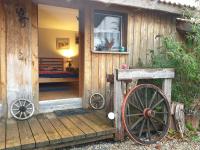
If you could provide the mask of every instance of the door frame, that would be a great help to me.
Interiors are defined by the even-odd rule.
[[[53,100],[41,101],[39,99],[39,113],[50,112],[57,110],[68,109],[82,108],[83,107],[84,95],[84,50],[84,26],[84,7],[80,4],[74,3],[74,4],[66,2],[67,1],[62,0],[58,1],[48,0],[32,0],[32,2],[37,4],[37,6],[41,4],[51,6],[59,7],[76,9],[79,10],[79,53],[79,97],[75,98],[70,98]],[[39,80],[39,75],[37,80],[39,81]],[[38,88],[38,93],[39,93],[39,89]],[[39,94],[38,95],[38,100],[39,98]],[[39,84],[39,82],[38,81],[38,86]]]

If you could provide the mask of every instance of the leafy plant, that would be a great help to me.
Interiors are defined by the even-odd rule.
[[[196,131],[195,127],[194,129],[191,123],[186,123],[186,128],[190,131]]]
[[[187,34],[186,37],[186,42],[182,42],[182,43],[177,40],[172,36],[164,37],[162,37],[162,42],[161,53],[152,56],[152,62],[151,67],[162,68],[175,68],[176,72],[176,77],[173,81],[172,90],[172,100],[184,103],[187,108],[189,108],[193,101],[199,98],[200,98],[200,25],[198,24],[192,24],[192,32]]]

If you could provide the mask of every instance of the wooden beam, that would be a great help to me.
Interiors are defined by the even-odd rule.
[[[6,21],[4,5],[4,1],[1,0],[0,3],[0,34],[0,103],[2,103],[2,111],[0,113],[0,117],[3,116],[6,118],[7,114],[7,101],[6,94],[7,96],[6,89],[6,83],[7,85],[6,78]]]
[[[39,109],[39,92],[38,73],[38,54],[38,5],[32,3],[31,12],[31,43],[30,47],[31,45],[32,61],[32,93],[33,101],[35,108],[35,113],[38,113]]]
[[[172,79],[164,79],[163,83],[162,84],[162,89],[165,95],[166,96],[169,103],[171,106],[171,93]]]
[[[163,3],[159,3],[158,0],[92,0],[90,1],[94,1],[112,5],[112,4],[125,6],[141,8],[141,9],[156,10],[166,12],[177,14],[182,14],[182,8],[177,6],[171,5],[167,5]]]
[[[5,2],[6,6],[5,7],[6,18],[6,26],[7,30],[6,35],[6,46],[7,74],[7,87],[7,96],[8,110],[10,110],[11,103],[15,100],[20,99],[26,99],[32,101],[32,60],[31,41],[32,43],[31,34],[31,10],[32,4],[31,0],[20,0],[12,1],[10,0]],[[22,28],[21,22],[20,24],[18,16],[16,13],[16,6],[20,6],[20,5],[24,6],[26,8],[27,16],[30,20],[26,22],[26,26]],[[10,111],[8,111],[8,117],[11,117]]]
[[[114,122],[116,130],[115,139],[116,140],[123,140],[124,138],[124,129],[122,125],[122,117],[121,117],[122,115],[121,108],[123,100],[123,94],[122,89],[121,85],[122,87],[121,81],[119,81],[116,79],[117,75],[117,68],[114,73],[114,108],[115,120]]]
[[[174,78],[175,76],[175,74],[174,69],[130,69],[126,70],[124,69],[120,69],[116,71],[118,72],[117,75],[117,80],[122,80],[139,79],[157,79]]]
[[[176,29],[183,32],[192,32],[192,28],[193,24],[192,22],[186,20],[176,19]]]
[[[72,98],[68,99],[54,100],[43,101],[40,101],[39,104],[39,113],[43,113],[52,112],[58,110],[70,109],[81,108],[82,106],[82,99],[80,98]]]

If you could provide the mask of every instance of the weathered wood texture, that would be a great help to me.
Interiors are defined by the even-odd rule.
[[[160,36],[172,34],[176,34],[175,17],[172,17],[172,15],[155,11],[145,10],[123,6],[109,5],[94,2],[86,4],[80,1],[73,6],[71,2],[66,2],[46,1],[44,0],[43,3],[61,6],[79,8],[82,10],[81,21],[83,25],[81,27],[81,36],[84,43],[82,44],[84,49],[80,51],[84,51],[81,55],[84,61],[84,68],[79,72],[84,72],[81,76],[83,86],[80,86],[80,92],[83,88],[83,107],[87,108],[89,105],[88,101],[91,94],[95,92],[100,92],[106,97],[107,105],[109,102],[109,97],[110,93],[109,85],[106,81],[106,74],[110,74],[114,73],[114,70],[120,68],[121,64],[127,63],[131,66],[136,66],[140,62],[144,64],[148,63],[151,58],[151,50],[156,49],[155,53],[159,53],[160,42]],[[31,100],[35,103],[36,109],[38,112],[38,55],[37,10],[37,6],[30,1],[32,0],[18,0],[14,1],[10,0],[5,0],[5,16],[4,16],[1,8],[0,18],[2,23],[0,29],[8,32],[1,32],[0,36],[7,37],[0,39],[0,45],[1,49],[7,52],[1,51],[0,62],[1,60],[1,85],[0,92],[1,99],[6,99],[6,88],[7,90],[8,107],[12,101],[18,98],[25,98]],[[103,10],[121,12],[128,15],[127,34],[127,48],[129,52],[123,55],[118,53],[114,54],[101,54],[93,53],[93,10]],[[22,28],[18,20],[18,16],[16,14],[16,6],[20,5],[25,6],[29,20],[24,28]],[[7,84],[6,81],[6,76],[5,71],[7,74]]]
[[[159,79],[174,78],[175,76],[175,70],[173,69],[164,69],[160,68],[162,69],[127,69],[127,70],[125,69],[121,69],[117,70],[117,80],[122,80],[139,79]]]
[[[38,104],[39,98],[39,92],[38,76],[39,78],[38,71],[38,5],[32,3],[31,15],[31,41],[32,61],[32,99],[34,103],[36,109],[36,113],[39,112],[39,102]]]
[[[6,89],[6,20],[3,2],[2,0],[0,2],[0,103],[3,104],[3,112],[0,112],[0,117],[2,116],[6,116],[7,106]]]
[[[113,134],[115,133],[115,128],[113,128],[111,123],[105,118],[99,117],[97,114],[100,112],[91,112],[89,113],[76,115],[62,116],[57,116],[53,113],[45,114],[41,114],[33,117],[28,120],[24,121],[17,121],[10,119],[5,122],[5,120],[0,120],[0,149],[25,149],[23,150],[30,149],[52,149],[65,147],[79,144],[80,143],[87,143],[92,141],[96,141],[109,138],[113,138]]]
[[[15,1],[11,0],[7,0],[3,2],[5,6],[6,26],[6,43],[7,77],[7,98],[8,108],[10,111],[10,105],[14,100],[21,98],[27,99],[31,101],[35,100],[37,102],[38,97],[37,95],[38,93],[36,82],[37,78],[37,21],[37,7],[33,5],[31,0],[19,0]],[[26,23],[26,27],[22,27],[17,14],[16,13],[16,8],[20,6],[26,8],[26,16],[30,19]],[[32,73],[32,64],[34,71]],[[37,111],[37,104],[35,101],[36,106]],[[8,112],[8,117],[10,114],[8,110]],[[32,80],[35,82],[32,84]]]
[[[116,79],[118,73],[117,70],[116,70],[114,74],[114,92],[113,90],[114,94],[114,108],[115,120],[114,124],[117,131],[115,137],[116,140],[123,140],[124,136],[124,129],[122,125],[122,113],[121,108],[123,101],[124,98],[122,88],[122,83],[121,81],[117,81],[117,77]]]
[[[122,120],[121,115],[122,117],[122,112],[121,110],[124,96],[123,95],[122,84],[123,86],[123,81],[137,80],[142,79],[163,79],[163,82],[162,89],[168,100],[169,104],[171,104],[171,90],[172,78],[176,77],[175,76],[175,74],[174,69],[122,69],[116,69],[114,75],[114,106],[115,120],[114,124],[116,128],[117,131],[115,137],[116,140],[122,140],[124,137],[124,129],[122,125]]]
[[[182,12],[182,11],[181,7],[175,7],[172,5],[167,5],[163,3],[161,3],[157,1],[141,0],[111,0],[113,1],[105,0],[92,0],[90,1],[95,1],[105,3],[108,5],[113,5],[111,4],[118,5],[127,6],[140,8],[141,9],[145,9],[156,10],[168,12],[173,13],[181,14]]]
[[[106,74],[113,74],[115,69],[119,69],[122,63],[130,64],[128,65],[134,67],[140,64],[148,64],[151,60],[152,50],[156,50],[153,52],[156,54],[160,52],[161,40],[160,36],[172,35],[176,36],[176,30],[175,19],[172,15],[154,11],[149,11],[139,10],[134,8],[130,8],[105,5],[100,5],[92,6],[90,7],[94,9],[85,9],[85,42],[84,81],[84,93],[85,97],[83,102],[83,106],[87,108],[89,103],[88,104],[88,100],[90,95],[95,92],[99,92],[105,96],[107,104],[109,104],[109,96],[110,88],[108,83],[106,83]],[[117,11],[128,14],[128,22],[127,26],[128,30],[127,37],[127,48],[130,54],[115,54],[101,53],[97,54],[92,52],[93,48],[93,19],[89,19],[93,17],[93,11],[98,9],[103,10]]]

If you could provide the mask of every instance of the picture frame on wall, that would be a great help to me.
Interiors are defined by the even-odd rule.
[[[70,39],[68,38],[56,38],[56,49],[69,49],[70,47]]]

